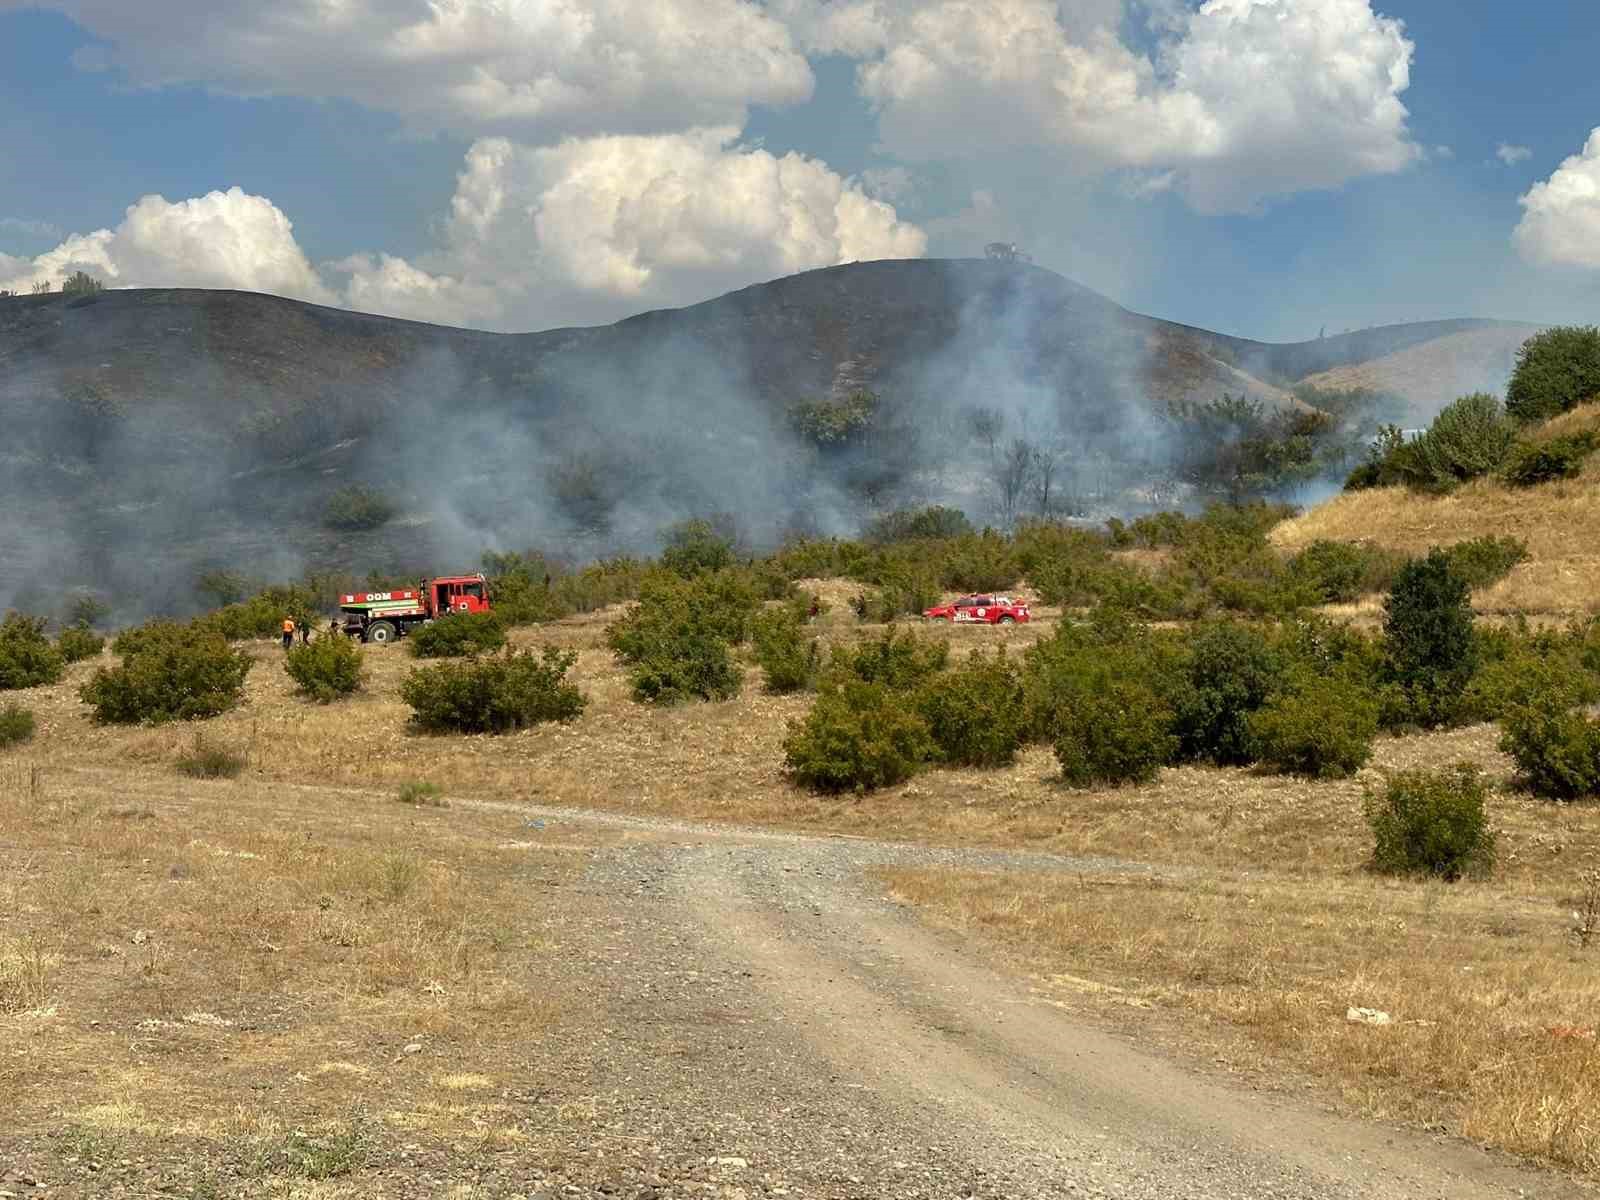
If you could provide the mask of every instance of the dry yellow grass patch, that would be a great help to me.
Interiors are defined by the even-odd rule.
[[[1578,479],[1527,489],[1508,489],[1492,479],[1479,479],[1445,496],[1430,496],[1395,487],[1344,493],[1273,530],[1271,542],[1287,553],[1297,552],[1316,540],[1367,541],[1412,555],[1482,536],[1514,536],[1528,543],[1529,557],[1505,579],[1475,596],[1478,609],[1498,613],[1560,614],[1600,612],[1600,456],[1596,456]]]
[[[1448,1129],[1472,1139],[1588,1172],[1600,1171],[1600,1053],[1594,1035],[1600,1009],[1600,945],[1582,952],[1569,934],[1570,918],[1556,893],[1532,899],[1488,887],[1379,881],[1361,876],[1328,876],[1315,882],[1275,879],[1174,879],[896,870],[884,873],[895,894],[949,927],[995,940],[1040,979],[1044,993],[1072,1005],[1179,1009],[1184,1048],[1251,1070],[1291,1064],[1334,1088],[1348,1107],[1364,1114]],[[1391,1023],[1374,1027],[1347,1019],[1352,1007],[1387,1012]]]

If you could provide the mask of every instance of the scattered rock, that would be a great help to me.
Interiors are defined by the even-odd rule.
[[[1347,1012],[1347,1022],[1377,1026],[1385,1026],[1392,1024],[1392,1017],[1386,1012],[1370,1008],[1358,1007],[1350,1007]]]

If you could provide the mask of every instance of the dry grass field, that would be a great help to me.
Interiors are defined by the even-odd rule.
[[[605,612],[515,634],[518,644],[571,647],[590,706],[578,722],[501,738],[412,735],[397,687],[415,662],[403,647],[366,647],[367,689],[352,700],[322,707],[295,697],[275,645],[258,643],[245,706],[202,727],[97,728],[75,696],[96,663],[76,664],[61,684],[15,695],[40,718],[35,739],[0,755],[0,1092],[16,1099],[16,1123],[51,1138],[68,1170],[110,1169],[131,1143],[177,1145],[235,1175],[282,1180],[291,1193],[373,1144],[439,1146],[463,1156],[516,1144],[501,1068],[536,1059],[541,1030],[576,1019],[546,979],[554,948],[539,906],[544,890],[572,880],[603,835],[530,839],[515,805],[568,806],[948,844],[1019,847],[1156,864],[1153,876],[897,872],[883,886],[1013,960],[1056,999],[1155,1028],[1181,1051],[1273,1074],[1300,1073],[1353,1111],[1434,1126],[1585,1172],[1600,1171],[1597,945],[1583,950],[1571,934],[1589,870],[1600,864],[1600,811],[1543,804],[1516,793],[1492,727],[1381,741],[1372,765],[1354,782],[1311,783],[1240,770],[1170,769],[1149,786],[1088,792],[1062,788],[1050,753],[1032,749],[1006,771],[934,771],[869,798],[807,796],[783,779],[781,739],[808,700],[764,695],[753,667],[737,700],[663,710],[637,705],[603,641]],[[1450,885],[1379,881],[1368,874],[1362,790],[1392,769],[1468,760],[1489,771],[1502,862],[1490,880]],[[200,738],[248,757],[239,780],[194,782],[173,766]],[[1051,630],[1047,620],[1009,629],[933,627],[962,651],[1002,640],[1018,649]],[[449,807],[405,807],[394,797],[412,779],[442,786]],[[827,640],[871,635],[838,604],[821,621]],[[1348,1006],[1381,1008],[1395,1019],[1383,1028],[1347,1023]]]
[[[1486,536],[1514,536],[1527,542],[1530,556],[1505,579],[1475,596],[1475,605],[1481,612],[1498,614],[1559,615],[1600,612],[1600,456],[1594,456],[1578,478],[1529,489],[1510,489],[1491,477],[1475,480],[1444,496],[1425,495],[1394,487],[1344,493],[1273,530],[1270,540],[1282,551],[1292,554],[1319,539],[1366,541],[1407,553],[1424,553],[1431,547]],[[1539,441],[1600,428],[1600,405],[1586,405],[1545,424],[1533,435]]]

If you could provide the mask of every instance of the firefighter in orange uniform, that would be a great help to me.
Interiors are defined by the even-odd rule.
[[[291,616],[286,615],[282,623],[282,644],[285,651],[289,650],[292,646],[296,629],[295,619]]]

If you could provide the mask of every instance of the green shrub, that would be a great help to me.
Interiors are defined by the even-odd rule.
[[[1413,560],[1402,568],[1385,601],[1385,682],[1390,685],[1391,702],[1386,703],[1385,724],[1391,727],[1402,724],[1434,726],[1454,720],[1463,692],[1476,670],[1477,654],[1468,586],[1444,551],[1434,548],[1426,558]]]
[[[905,541],[955,538],[974,533],[973,528],[965,513],[957,509],[940,506],[930,506],[925,508],[896,510],[872,521],[862,532],[864,541],[880,544]]]
[[[205,779],[235,778],[245,770],[248,764],[246,757],[228,749],[207,742],[202,735],[197,734],[192,748],[176,760],[177,769],[186,776]]]
[[[1452,571],[1472,589],[1484,588],[1504,578],[1517,565],[1529,557],[1526,543],[1514,537],[1499,537],[1491,535],[1456,543],[1447,548],[1445,553]]]
[[[1368,462],[1356,468],[1345,483],[1347,489],[1403,484],[1418,490],[1447,491],[1462,483],[1498,470],[1511,452],[1517,438],[1514,427],[1496,397],[1479,393],[1460,398],[1442,410],[1424,434],[1408,440],[1397,426],[1383,426],[1369,451]]]
[[[1002,646],[992,657],[976,651],[957,667],[934,676],[923,687],[916,704],[943,762],[957,766],[997,767],[1011,764],[1024,737],[1027,715],[1020,672]]]
[[[716,523],[703,519],[693,519],[674,526],[663,535],[665,545],[659,561],[663,567],[685,578],[726,570],[735,563],[735,538],[731,531],[731,519]]]
[[[1593,327],[1556,327],[1542,332],[1524,342],[1519,351],[1517,363],[1507,389],[1507,410],[1517,420],[1527,422],[1546,420],[1600,395],[1600,329]]]
[[[320,637],[309,643],[292,648],[285,657],[284,668],[302,694],[324,704],[354,693],[361,687],[363,672],[363,657],[360,649],[353,639],[340,635]]]
[[[1313,592],[1319,603],[1351,603],[1363,595],[1387,589],[1403,560],[1400,556],[1372,545],[1318,539],[1288,562],[1289,574]]]
[[[398,512],[396,505],[380,492],[375,489],[360,485],[351,485],[338,490],[327,499],[322,510],[322,522],[325,527],[338,531],[357,532],[375,530],[387,524]]]
[[[12,612],[0,624],[0,691],[30,688],[51,684],[59,680],[64,668],[63,656],[45,634],[47,620]]]
[[[977,592],[1004,591],[1014,586],[1021,574],[1021,567],[1011,539],[991,532],[952,539],[944,544],[939,559],[939,583],[946,589]]]
[[[1581,473],[1584,464],[1600,444],[1600,440],[1592,431],[1538,443],[1519,443],[1505,465],[1501,476],[1513,487],[1528,487],[1576,477]]]
[[[79,626],[68,626],[57,638],[56,647],[64,663],[69,664],[97,657],[101,654],[105,644],[105,639],[88,628]]]
[[[211,718],[235,707],[242,701],[244,682],[254,662],[246,652],[233,650],[219,632],[201,625],[183,626],[155,622],[144,628],[118,668],[100,668],[80,690],[80,698],[94,709],[94,718],[101,723],[135,724]]]
[[[804,690],[813,684],[819,665],[818,642],[806,635],[802,619],[788,608],[774,608],[759,614],[752,622],[751,631],[756,660],[764,672],[767,690],[774,693],[786,693]]]
[[[1379,705],[1372,695],[1349,679],[1336,676],[1328,678],[1305,677],[1296,681],[1296,686],[1269,699],[1250,719],[1251,736],[1260,761],[1278,772],[1324,779],[1342,779],[1354,775],[1371,757],[1373,740],[1378,729]]]
[[[576,686],[564,680],[578,655],[547,647],[539,657],[528,651],[513,651],[463,662],[448,661],[412,670],[401,686],[401,697],[413,710],[413,724],[422,731],[505,734],[546,722],[568,722],[578,718],[588,702]]]
[[[1542,655],[1524,647],[1508,656],[1484,663],[1466,687],[1457,715],[1459,720],[1483,722],[1500,720],[1515,710],[1545,699],[1559,699],[1567,708],[1600,701],[1600,681],[1572,657],[1554,654]]]
[[[1543,693],[1512,709],[1504,718],[1500,748],[1513,758],[1533,793],[1548,799],[1567,801],[1600,796],[1600,723],[1568,705],[1569,696]]]
[[[834,673],[850,676],[863,682],[884,684],[897,691],[911,692],[947,666],[950,646],[943,640],[920,637],[914,633],[891,629],[880,638],[851,645],[835,645],[828,664]]]
[[[246,600],[227,605],[199,619],[214,628],[231,642],[278,636],[285,616],[313,625],[326,598],[307,587],[287,585],[266,587]]]
[[[1179,743],[1170,731],[1171,715],[1154,692],[1141,684],[1112,676],[1093,687],[1073,688],[1058,695],[1052,717],[1053,747],[1064,781],[1075,786],[1114,785],[1149,782],[1176,754]]]
[[[9,702],[0,709],[0,749],[18,745],[31,739],[35,732],[36,724],[33,712],[14,702]]]
[[[732,659],[731,645],[743,640],[756,602],[754,594],[735,572],[720,572],[688,580],[666,573],[657,573],[644,581],[637,606],[607,628],[607,639],[617,657],[629,670],[636,700],[670,705],[692,699],[726,700],[737,694],[742,684],[742,673]]]
[[[1375,839],[1373,866],[1381,872],[1393,874],[1426,874],[1453,881],[1467,874],[1485,873],[1493,866],[1495,838],[1487,823],[1484,804],[1486,790],[1477,768],[1467,763],[1443,772],[1420,770],[1399,773],[1389,780],[1381,798],[1369,791],[1364,812]]]
[[[503,623],[495,612],[481,613],[454,613],[417,627],[408,636],[411,654],[419,658],[447,658],[490,653],[503,647],[507,640]]]
[[[396,798],[401,803],[415,806],[448,807],[442,788],[437,784],[426,781],[409,781],[402,783]]]
[[[1178,740],[1178,754],[1183,760],[1207,762],[1218,765],[1243,765],[1254,761],[1257,754],[1250,719],[1283,683],[1284,664],[1268,636],[1252,626],[1231,622],[1213,622],[1197,628],[1190,637],[1191,651],[1184,666],[1184,677],[1168,698],[1173,710],[1173,730]]]
[[[883,684],[851,679],[824,687],[806,718],[790,723],[784,745],[786,767],[792,779],[801,786],[820,793],[865,792],[899,783],[911,776],[935,751],[926,725],[901,694]]]

